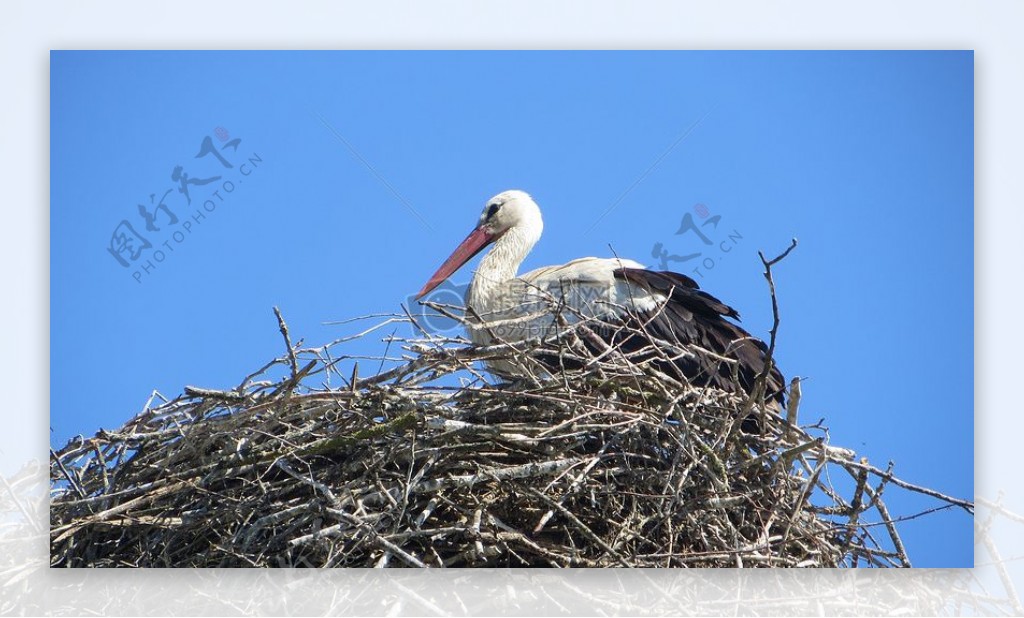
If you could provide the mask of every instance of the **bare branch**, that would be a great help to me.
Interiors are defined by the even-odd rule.
[[[282,315],[278,307],[274,306],[273,310],[278,322],[279,329],[285,342],[288,357],[292,373],[293,380],[298,381],[298,367],[294,349],[291,342],[288,328]]]

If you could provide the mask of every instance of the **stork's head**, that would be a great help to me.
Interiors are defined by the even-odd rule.
[[[416,298],[421,298],[435,288],[488,245],[509,234],[508,240],[513,240],[527,251],[539,238],[543,229],[543,223],[539,207],[526,192],[519,190],[510,190],[501,193],[488,200],[480,216],[477,226],[455,250],[418,294]]]
[[[529,194],[520,190],[510,190],[501,193],[489,199],[481,213],[477,228],[483,230],[495,239],[513,227],[527,228],[538,237],[544,226],[539,208]]]

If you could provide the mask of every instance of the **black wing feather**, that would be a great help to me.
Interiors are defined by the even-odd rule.
[[[764,371],[768,346],[726,318],[740,318],[735,310],[700,288],[693,279],[679,273],[628,268],[614,270],[614,277],[663,295],[669,299],[662,309],[648,312],[636,312],[623,320],[623,325],[641,326],[653,337],[683,347],[693,344],[720,356],[735,360],[735,365],[705,354],[682,357],[667,363],[663,360],[654,362],[663,370],[668,371],[698,386],[708,385],[724,390],[750,392],[758,375]],[[609,325],[601,334],[608,344],[620,346],[624,351],[638,351],[650,345],[646,338]],[[773,366],[766,383],[766,394],[784,405],[784,378],[779,370]]]

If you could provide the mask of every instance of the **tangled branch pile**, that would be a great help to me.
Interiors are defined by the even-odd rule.
[[[293,345],[283,317],[274,309],[288,351],[227,392],[187,388],[183,396],[145,411],[118,431],[74,441],[52,456],[51,563],[55,566],[626,566],[911,566],[895,525],[881,497],[888,482],[972,511],[974,505],[902,481],[827,443],[823,427],[798,427],[799,381],[793,382],[786,414],[765,397],[779,320],[771,268],[797,245],[795,240],[778,258],[762,260],[771,295],[774,319],[765,367],[747,394],[691,385],[683,375],[667,375],[658,361],[671,349],[673,355],[711,354],[690,344],[657,340],[638,322],[615,340],[632,342],[630,348],[593,346],[599,321],[584,318],[546,340],[473,347],[460,340],[428,334],[411,315],[393,316],[379,326],[401,320],[416,326],[422,338],[390,338],[406,351],[397,367],[360,380],[356,364],[348,381],[338,370],[340,341],[312,350]],[[515,383],[495,385],[474,369],[478,361],[511,369]],[[854,481],[849,500],[830,483],[829,468],[839,468]],[[878,541],[861,516],[874,510],[888,535],[888,544]],[[255,381],[280,364],[291,369],[284,379]]]
[[[281,320],[288,351],[229,392],[187,388],[182,396],[147,409],[119,429],[74,440],[51,457],[51,565],[56,566],[643,566],[906,566],[910,564],[881,496],[887,482],[918,490],[828,444],[822,427],[798,427],[751,397],[693,387],[644,365],[591,356],[586,347],[564,339],[540,344],[476,348],[446,337],[391,338],[407,352],[398,366],[366,378],[339,373],[339,350],[346,340],[313,350],[292,345]],[[518,364],[532,377],[509,384],[492,384],[474,368],[474,362],[498,358]],[[577,360],[555,376],[536,370],[540,353]],[[845,497],[829,483],[828,468],[850,476],[852,490]],[[760,431],[740,429],[753,414]],[[288,374],[277,380],[265,379],[278,366]],[[883,526],[862,524],[868,514]]]

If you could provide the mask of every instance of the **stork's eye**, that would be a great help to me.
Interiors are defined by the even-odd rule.
[[[490,205],[487,212],[487,220],[494,216],[499,209],[501,205],[496,203]]]

